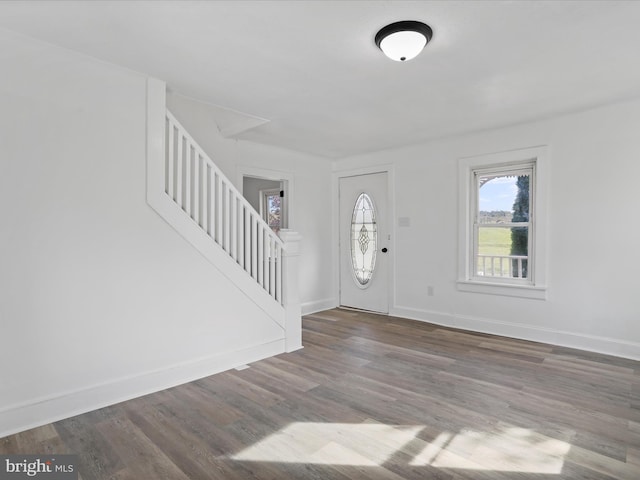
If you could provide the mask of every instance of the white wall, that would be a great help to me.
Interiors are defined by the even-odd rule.
[[[448,325],[571,346],[640,359],[640,305],[638,301],[640,254],[640,223],[638,219],[638,179],[640,175],[640,101],[605,107],[550,120],[350,158],[336,163],[335,171],[393,163],[395,172],[396,237],[395,254],[396,273],[394,277],[395,291],[392,313]],[[457,162],[459,158],[528,147],[547,144],[550,148],[549,183],[548,293],[546,301],[461,292],[456,289],[458,231],[457,208],[458,195]],[[411,227],[397,227],[397,217],[410,217]],[[427,286],[434,286],[434,296],[427,296]]]
[[[0,201],[0,436],[236,366],[284,350],[283,329],[272,322],[148,206],[145,199],[145,155],[146,77],[24,37],[0,30]]]
[[[293,177],[289,187],[289,228],[302,234],[300,265],[300,296],[304,314],[336,306],[336,299],[332,283],[331,246],[331,162],[326,159],[304,153],[222,137],[215,122],[215,108],[208,105],[183,96],[170,93],[167,98],[167,107],[229,179],[240,189],[237,172],[252,168],[274,172],[273,178],[284,178],[282,174]]]

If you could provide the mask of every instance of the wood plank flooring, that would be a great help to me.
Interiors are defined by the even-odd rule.
[[[0,453],[79,453],[79,471],[83,480],[178,479],[323,479],[406,479],[479,480],[640,479],[640,362],[548,345],[455,330],[408,320],[337,309],[304,317],[303,350],[254,363],[247,370],[235,370],[1,439]]]

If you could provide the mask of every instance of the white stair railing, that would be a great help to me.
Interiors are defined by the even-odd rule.
[[[164,191],[168,197],[190,217],[193,222],[214,241],[270,295],[279,305],[284,305],[283,284],[283,242],[199,146],[170,112],[166,110],[165,139]]]
[[[302,348],[301,309],[298,287],[298,266],[301,236],[292,230],[281,230],[277,236],[177,120],[166,108],[166,84],[160,80],[147,78],[146,152],[146,196],[148,205],[187,241],[258,308],[284,331],[283,350],[289,352]]]

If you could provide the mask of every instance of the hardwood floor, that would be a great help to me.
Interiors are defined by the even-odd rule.
[[[473,480],[640,479],[640,362],[559,347],[455,330],[407,320],[336,309],[304,317],[304,349],[258,362],[243,370],[235,370],[1,439],[0,453],[79,453],[79,471],[83,480],[104,479],[279,479],[412,479]]]

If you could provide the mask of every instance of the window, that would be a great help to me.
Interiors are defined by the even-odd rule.
[[[458,284],[459,290],[536,298],[545,298],[544,241],[546,223],[541,173],[545,168],[546,147],[536,148],[475,157],[460,160],[460,267]]]
[[[260,212],[264,220],[266,221],[273,231],[277,233],[282,227],[282,200],[281,191],[278,189],[273,189],[269,190],[260,190]]]
[[[473,244],[472,265],[474,277],[492,277],[490,278],[508,281],[518,281],[530,283],[531,276],[528,265],[533,219],[531,204],[533,200],[530,187],[534,176],[535,165],[527,165],[517,169],[479,169],[474,171],[473,232]]]

